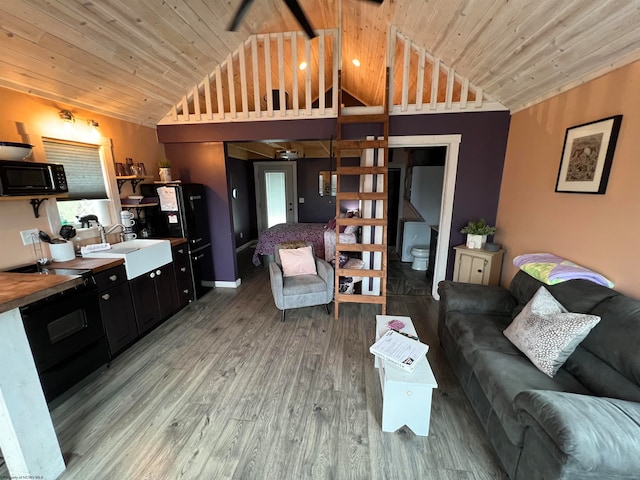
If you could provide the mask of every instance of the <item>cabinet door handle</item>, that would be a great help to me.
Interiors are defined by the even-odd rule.
[[[111,299],[110,298],[110,294],[107,293],[107,294],[102,295],[102,299],[107,300]]]
[[[178,253],[182,254],[184,253],[184,249],[178,249],[178,251],[177,249]]]
[[[179,269],[183,272],[186,272],[186,267],[182,267]]]
[[[183,293],[188,294],[189,293],[189,289],[185,289],[184,288]]]
[[[115,281],[119,278],[118,277],[117,275],[111,275],[109,278],[109,280],[114,281]]]
[[[151,272],[149,276],[151,277],[149,278],[155,278],[155,276],[156,276],[154,272]]]
[[[158,269],[157,271],[156,269],[156,273],[158,276],[161,275],[162,271]]]

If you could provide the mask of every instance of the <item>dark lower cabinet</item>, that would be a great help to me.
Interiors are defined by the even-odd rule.
[[[159,323],[165,318],[177,310],[178,301],[175,286],[175,278],[173,270],[173,264],[171,263],[153,270],[131,280],[130,285],[138,330],[140,334],[144,333]]]
[[[136,340],[138,333],[129,284],[127,280],[124,266],[119,266],[94,275],[99,291],[99,304],[110,352],[112,357]]]
[[[178,303],[178,309],[182,308],[190,302],[194,300],[194,286],[188,250],[186,242],[182,244],[174,246],[172,250],[176,290]]]

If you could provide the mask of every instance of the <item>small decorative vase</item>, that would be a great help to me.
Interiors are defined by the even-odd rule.
[[[172,180],[171,168],[160,168],[159,171],[160,180],[163,182],[171,182]]]
[[[471,249],[479,249],[483,248],[486,243],[487,235],[477,235],[467,234],[466,246]]]

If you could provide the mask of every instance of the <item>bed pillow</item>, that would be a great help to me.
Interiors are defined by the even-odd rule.
[[[331,230],[335,230],[336,224],[336,219],[335,217],[331,219],[330,219],[325,226],[325,229]]]
[[[315,260],[311,246],[304,247],[293,249],[281,249],[279,253],[283,272],[283,276],[287,277],[300,275],[317,274]]]
[[[564,306],[557,301],[545,287],[541,286],[536,293],[504,331],[504,335],[520,350],[526,355],[537,368],[552,378],[580,343],[600,320],[599,316],[568,312]]]

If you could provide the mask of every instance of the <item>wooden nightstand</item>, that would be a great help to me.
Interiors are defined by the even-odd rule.
[[[500,280],[501,269],[504,252],[502,249],[496,252],[490,252],[483,249],[471,249],[463,245],[454,247],[456,254],[454,268],[453,281],[460,282],[487,285],[498,285]]]

